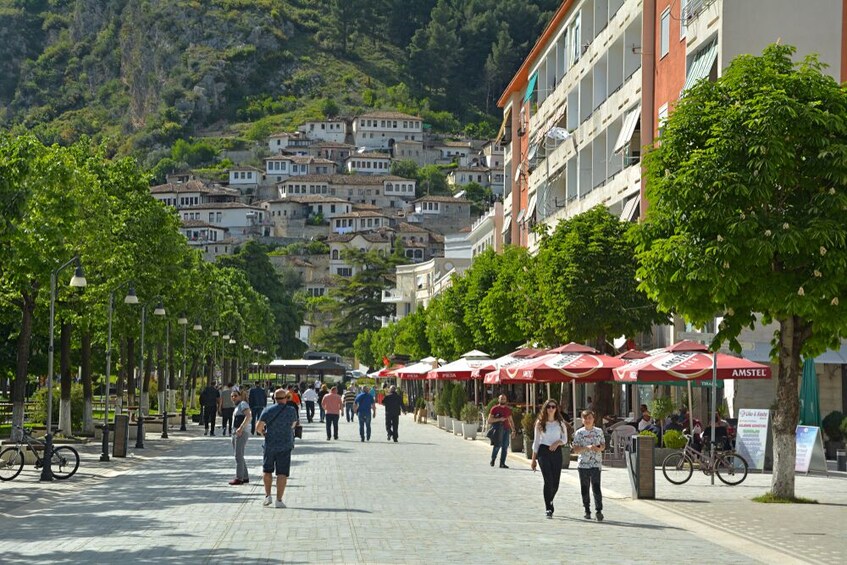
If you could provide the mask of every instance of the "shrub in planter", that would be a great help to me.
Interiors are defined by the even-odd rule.
[[[664,430],[664,421],[673,413],[674,407],[672,399],[667,397],[662,397],[660,398],[656,398],[651,402],[650,411],[653,420],[659,423],[660,429]]]
[[[847,437],[847,417],[845,417],[842,421],[840,426],[840,430],[841,430],[843,436]]]
[[[536,418],[534,414],[528,412],[521,417],[521,427],[524,439],[524,451],[528,458],[532,458],[532,444],[534,440],[535,426],[535,422]]]
[[[844,436],[842,432],[841,425],[845,415],[838,411],[832,411],[821,421],[821,426],[828,439],[833,442],[839,442],[843,440]]]
[[[82,424],[84,405],[82,385],[78,383],[72,383],[71,388],[71,419],[72,429],[79,430],[82,428]],[[34,394],[35,409],[34,418],[41,419],[42,423],[46,424],[47,418],[47,386],[39,388]],[[59,422],[59,418],[61,391],[61,386],[57,383],[53,383],[57,385],[53,387],[52,421],[55,425]]]
[[[664,448],[675,449],[681,449],[685,447],[687,440],[683,434],[683,433],[677,430],[668,430],[663,435]]]
[[[640,436],[648,436],[653,438],[654,444],[655,445],[657,441],[658,437],[654,432],[648,430],[644,430],[639,433]]]
[[[522,410],[517,407],[513,409],[512,416],[512,423],[518,427],[512,429],[511,442],[511,452],[523,452],[524,450],[523,446],[524,442],[521,428],[520,428],[524,414]]]
[[[461,420],[462,418],[461,413],[467,401],[465,389],[463,384],[458,384],[453,387],[450,400],[450,412],[452,417],[457,420]]]
[[[479,419],[479,413],[476,405],[468,401],[463,407],[461,411],[461,419],[464,423],[471,424],[477,424]]]

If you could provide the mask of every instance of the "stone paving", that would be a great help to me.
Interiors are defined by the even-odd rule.
[[[540,473],[532,473],[523,455],[511,454],[508,469],[490,468],[486,440],[467,441],[429,425],[414,424],[410,416],[401,418],[400,443],[386,442],[380,409],[371,443],[359,443],[357,424],[340,423],[341,441],[326,442],[322,423],[307,424],[293,456],[292,475],[285,498],[289,509],[262,508],[259,438],[250,438],[247,449],[251,483],[237,488],[226,484],[235,472],[229,439],[204,436],[195,424],[186,433],[172,432],[170,440],[146,439],[147,449],[126,460],[100,464],[92,447],[85,448],[81,470],[70,482],[42,485],[31,467],[16,481],[0,484],[1,563],[22,563],[36,560],[57,563],[220,563],[509,563],[573,561],[655,563],[711,560],[726,563],[777,562],[845,562],[843,537],[847,480],[798,478],[798,494],[824,500],[824,494],[834,491],[826,506],[761,506],[744,500],[766,489],[767,477],[750,477],[742,487],[711,487],[701,474],[684,486],[668,485],[657,469],[658,501],[632,501],[625,471],[612,468],[603,473],[606,522],[587,522],[582,516],[575,469],[564,471],[553,520],[544,519]]]

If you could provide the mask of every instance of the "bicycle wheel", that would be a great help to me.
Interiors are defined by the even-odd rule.
[[[23,468],[24,462],[23,454],[15,447],[10,447],[0,451],[0,480],[5,481],[11,480],[18,476]]]
[[[664,460],[662,466],[662,471],[666,479],[670,482],[678,485],[683,484],[689,480],[693,473],[693,462],[688,456],[681,452],[669,454]]]
[[[738,485],[745,480],[748,472],[748,465],[745,459],[739,455],[730,453],[717,456],[716,467],[716,472],[719,479],[726,484],[732,486]]]
[[[60,480],[70,478],[78,469],[80,459],[76,450],[68,446],[61,446],[53,449],[53,453],[51,459],[51,463],[52,473],[55,478]]]

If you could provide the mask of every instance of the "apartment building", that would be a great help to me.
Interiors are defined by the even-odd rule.
[[[378,111],[358,116],[353,122],[353,134],[355,146],[383,150],[392,149],[396,141],[423,141],[423,123],[421,118],[399,112],[387,111]]]

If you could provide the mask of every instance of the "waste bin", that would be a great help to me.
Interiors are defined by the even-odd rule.
[[[634,435],[631,439],[631,443],[625,455],[631,483],[633,499],[655,499],[654,439],[649,436]]]
[[[116,415],[114,423],[113,448],[113,457],[126,457],[127,453],[127,446],[129,431],[129,417],[126,415]]]
[[[843,472],[847,472],[847,450],[837,450],[836,455],[836,467],[837,471]]]

